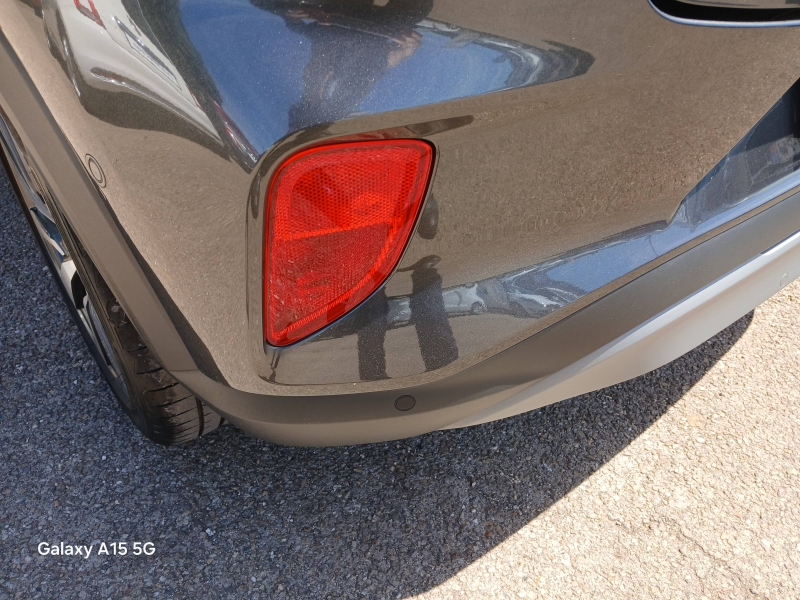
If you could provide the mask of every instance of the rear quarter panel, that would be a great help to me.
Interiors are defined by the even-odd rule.
[[[403,298],[414,292],[413,265],[435,256],[435,285],[444,290],[469,287],[636,229],[669,222],[689,189],[738,141],[798,77],[800,56],[786,50],[799,42],[797,29],[748,30],[689,27],[661,19],[645,1],[570,2],[510,0],[490,4],[476,0],[389,3],[384,6],[320,2],[311,9],[298,3],[233,0],[191,0],[183,3],[144,0],[124,3],[125,15],[155,40],[185,83],[215,131],[142,100],[121,102],[115,93],[86,106],[74,94],[61,64],[47,52],[41,20],[22,2],[4,2],[0,8],[1,28],[78,157],[94,156],[106,173],[101,192],[114,217],[182,323],[185,343],[210,375],[242,391],[305,395],[394,388],[444,377],[503,350],[608,291],[608,285],[544,318],[515,315],[506,310],[469,312],[459,309],[446,317],[455,351],[426,361],[424,339],[442,334],[407,325],[387,332],[383,348],[387,376],[370,382],[363,379],[357,329],[369,315],[355,314],[331,330],[282,352],[264,349],[260,331],[263,207],[265,184],[277,163],[295,149],[327,139],[358,135],[420,136],[436,144],[437,166],[427,202],[438,206],[438,223],[432,240],[416,234],[385,290],[388,298]],[[520,73],[497,48],[504,46],[552,56],[570,55],[579,66],[539,80],[511,75]],[[365,37],[391,40],[378,64],[363,57]],[[429,53],[419,40],[434,37],[436,27],[451,36]],[[334,80],[364,88],[348,96],[324,87]],[[112,283],[115,268],[94,257]],[[460,66],[448,72],[445,54]],[[325,51],[332,57],[321,67],[318,57]],[[495,51],[491,61],[477,58]],[[61,199],[69,216],[69,198]]]

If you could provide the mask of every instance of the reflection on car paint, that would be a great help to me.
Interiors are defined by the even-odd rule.
[[[123,22],[114,15],[113,20],[123,33],[130,47],[154,67],[157,72],[168,79],[176,89],[180,89],[178,81],[171,68],[152,51],[142,39],[128,29]]]
[[[118,126],[168,131],[205,145],[251,172],[262,153],[297,128],[323,126],[338,119],[551,82],[586,73],[594,58],[583,50],[550,42],[524,43],[429,19],[431,3],[424,0],[391,0],[384,6],[361,0],[290,2],[251,0],[121,0],[81,0],[82,11],[66,0],[46,0],[46,6],[67,9],[101,32],[90,11],[94,7],[104,28],[120,22],[153,55],[136,51],[136,43],[128,33],[114,41],[131,56],[125,58],[150,72],[139,79],[94,68],[93,74],[114,89],[113,100],[80,97],[87,111]],[[439,349],[420,340],[420,355],[426,371],[475,355],[504,340],[534,333],[542,319],[566,314],[593,292],[619,285],[636,271],[769,200],[778,190],[793,187],[799,142],[793,117],[785,109],[794,110],[796,90],[779,103],[692,191],[669,220],[651,224],[504,274],[445,287],[434,281],[417,285],[412,294],[371,298],[364,306],[303,345],[312,346],[319,340],[359,334],[359,349],[364,330],[375,324],[395,330],[433,318],[449,323],[449,331],[434,325],[428,337],[439,336],[448,342]],[[170,79],[151,57],[156,56],[178,81],[183,100],[171,103],[165,99]],[[411,299],[422,292],[439,294],[440,303],[416,304]],[[283,379],[280,372],[273,381],[302,384],[303,367]],[[469,338],[454,330],[458,321],[480,330]],[[155,108],[163,107],[172,118],[159,122]],[[386,378],[384,367],[361,379]],[[121,99],[127,96],[147,103],[135,105]],[[183,101],[198,110],[180,112]],[[386,348],[395,355],[407,347]],[[503,315],[500,328],[492,315]],[[373,304],[386,307],[370,313]],[[454,275],[441,270],[451,282]]]
[[[391,328],[403,325],[415,326],[421,356],[426,371],[436,370],[458,359],[458,349],[449,320],[455,314],[460,314],[469,302],[470,310],[476,305],[482,305],[482,299],[476,295],[461,294],[477,286],[466,286],[462,289],[441,290],[442,279],[435,266],[441,259],[437,256],[426,256],[403,270],[411,272],[413,291],[409,297],[388,300],[383,289],[373,296],[369,311],[363,313],[367,319],[357,331],[357,346],[360,378],[366,382],[389,378],[386,371],[385,333]]]
[[[68,0],[45,0],[44,11],[45,28],[49,38],[62,44],[67,39],[77,64],[76,93],[84,83],[95,90],[115,94],[116,98],[80,97],[88,111],[105,120],[129,127],[153,128],[152,117],[147,115],[148,123],[135,123],[136,114],[146,115],[136,107],[113,110],[121,101],[120,92],[157,105],[225,145],[229,157],[251,172],[260,155],[288,133],[346,118],[550,82],[580,75],[588,70],[594,58],[582,50],[551,42],[532,46],[426,18],[432,3],[427,0],[393,0],[383,7],[362,1],[283,2],[264,0],[188,0],[173,7],[109,0],[75,3]],[[182,61],[183,73],[171,58],[199,53],[202,60]],[[276,79],[287,83],[282,94],[268,94]],[[170,121],[161,128],[181,136],[185,131]],[[60,47],[56,49],[69,75],[70,59]],[[237,35],[219,36],[219,29],[234,28]],[[242,48],[257,43],[260,52],[241,52]],[[144,18],[147,11],[160,11],[159,18]],[[294,44],[296,36],[304,37],[306,43]],[[238,44],[236,48],[223,47],[229,42]]]
[[[531,323],[564,309],[593,292],[618,281],[685,244],[800,186],[800,121],[796,115],[800,106],[800,82],[797,82],[752,129],[697,185],[686,197],[670,221],[626,232],[595,244],[560,255],[536,265],[479,281],[441,289],[442,306],[439,310],[450,319],[490,313],[508,315]],[[387,328],[399,328],[415,324],[414,298],[423,288],[415,285],[412,294],[387,298]],[[319,339],[328,339],[361,332],[361,328],[375,324],[344,320],[320,334]],[[482,343],[493,342],[508,334],[507,330],[483,328]],[[451,362],[470,350],[462,344],[455,352],[447,355]],[[444,354],[435,361],[427,358],[426,363],[446,364]]]
[[[234,161],[250,173],[261,155],[286,134],[351,117],[558,81],[585,73],[595,60],[588,52],[562,44],[544,41],[531,45],[430,19],[431,0],[390,0],[382,6],[363,0],[319,0],[315,2],[287,2],[264,0],[188,0],[179,3],[131,2],[124,0],[46,0],[43,14],[46,36],[86,111],[121,128],[158,129],[190,139]],[[492,305],[477,282],[441,290],[441,278],[431,265],[412,272],[415,292],[406,298],[387,299],[387,328],[417,324],[425,369],[437,369],[458,358],[458,349],[447,319],[498,310],[542,312],[555,302],[510,284],[510,292]],[[267,93],[276,76],[290,81],[279,94]],[[225,27],[236,28],[236,36],[217,35]],[[258,52],[240,52],[257,41]],[[287,44],[291,36],[304,38],[304,43]],[[237,49],[219,47],[235,40]]]
[[[551,82],[586,73],[594,60],[587,52],[558,44],[543,42],[537,47],[427,19],[432,3],[426,0],[389,2],[385,7],[357,0],[300,3],[264,0],[215,2],[207,0],[188,0],[181,5],[181,22],[220,93],[220,103],[233,117],[256,149],[262,153],[290,132],[350,117],[446,101],[468,96]],[[274,81],[281,81],[282,94],[272,95],[265,92],[274,87]],[[240,47],[258,44],[259,53],[240,52]],[[237,31],[235,36],[219,35],[220,29]],[[224,46],[228,41],[237,43],[237,49]],[[234,65],[224,57],[236,54]]]
[[[158,24],[165,32],[179,28],[182,35],[150,36],[119,0],[94,0],[88,9],[78,12],[98,29],[114,23],[122,34],[113,38],[117,46],[128,46],[124,66],[134,60],[158,77],[137,75],[140,80],[94,67],[80,69],[93,75],[95,82],[107,83],[167,107],[223,142],[232,158],[251,171],[261,154],[287,133],[354,116],[557,81],[587,72],[594,59],[585,51],[554,43],[529,45],[429,19],[430,1],[391,2],[383,8],[367,2],[324,1],[301,3],[266,0],[187,0],[178,7],[180,19]],[[417,282],[411,294],[369,301],[383,305],[370,319],[348,318],[316,337],[323,340],[360,331],[359,347],[370,347],[372,355],[380,347],[386,330],[413,325],[432,319],[442,321],[487,313],[503,314],[532,322],[557,312],[746,212],[775,195],[775,187],[795,185],[786,178],[797,170],[800,139],[794,114],[798,93],[795,85],[687,196],[671,220],[617,235],[610,239],[551,258],[542,263],[486,279],[440,289],[438,303],[425,302],[415,313],[416,298],[429,297],[430,286],[442,288],[434,267],[423,268]],[[450,328],[427,323],[428,334],[419,336],[425,371],[446,365],[469,352],[470,348],[459,348]],[[168,55],[181,53],[189,41],[204,60],[192,63],[205,71],[185,79]],[[259,41],[262,52],[242,53],[234,65],[226,59],[231,49],[214,47],[217,40]],[[293,91],[276,97],[263,93],[274,76],[291,80],[283,89]],[[385,366],[364,365],[362,379],[385,379]],[[74,9],[74,3],[52,0],[45,5],[45,23],[49,8]],[[168,101],[165,85],[179,88],[181,102]],[[422,348],[438,337],[430,333],[431,327],[442,329],[439,347]],[[218,27],[236,27],[237,36],[217,36]],[[286,43],[291,36],[305,37],[305,44]],[[189,90],[187,82],[215,82],[215,86],[198,85]],[[362,334],[378,322],[377,335]],[[491,342],[492,331],[487,331],[483,343]],[[379,9],[383,19],[370,18]],[[498,340],[509,332],[497,331]]]
[[[169,58],[164,55],[158,44],[141,32],[120,0],[92,0],[88,5],[64,0],[49,0],[44,3],[43,12],[46,33],[51,39],[69,43],[76,66],[85,84],[101,91],[117,92],[114,86],[123,86],[130,92],[139,94],[166,107],[216,136],[209,120],[197,104]],[[62,51],[62,60],[68,60]]]
[[[796,113],[800,105],[800,82],[797,82],[753,128],[697,185],[687,196],[670,222],[641,231],[631,231],[587,248],[567,253],[536,266],[512,272],[502,276],[443,290],[444,297],[475,289],[487,310],[527,318],[541,318],[667,254],[682,245],[754,209],[764,202],[796,187],[800,182],[797,172],[800,167],[800,122]],[[463,311],[446,303],[448,314],[465,315],[475,311]],[[396,326],[408,312],[398,311],[394,319]],[[389,304],[404,305],[404,298],[392,298]]]

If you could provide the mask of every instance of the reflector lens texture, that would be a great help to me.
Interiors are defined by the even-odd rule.
[[[278,346],[288,345],[321,329],[361,303],[381,285],[395,267],[410,235],[422,202],[432,164],[432,149],[427,143],[417,140],[385,140],[349,143],[313,148],[288,159],[278,170],[268,192],[268,213],[265,268],[265,337],[270,344]]]

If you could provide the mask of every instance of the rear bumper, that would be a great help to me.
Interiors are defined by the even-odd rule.
[[[174,372],[175,376],[233,423],[256,436],[281,444],[319,446],[376,442],[413,436],[440,429],[465,426],[507,417],[639,376],[687,352],[757,306],[800,274],[800,193],[795,193],[670,260],[530,338],[458,374],[432,383],[387,392],[357,393],[319,397],[265,396],[237,391],[217,383],[197,371]],[[412,394],[417,402],[412,409],[401,413],[394,407],[398,395]]]
[[[452,425],[453,428],[473,425],[510,416],[626,381],[658,368],[696,347],[757,306],[800,275],[800,231],[782,242],[608,344],[573,364],[479,413]]]
[[[756,97],[729,74],[715,80],[703,102],[696,101],[696,85],[683,92],[680,114],[666,114],[661,93],[641,99],[606,92],[621,80],[615,72],[558,83],[339,121],[332,127],[306,129],[278,140],[263,156],[258,170],[169,132],[142,135],[143,123],[127,128],[95,117],[74,97],[70,83],[46,50],[38,22],[30,23],[2,11],[10,24],[0,35],[0,102],[28,152],[27,156],[108,283],[163,366],[233,422],[255,435],[283,444],[324,445],[376,442],[499,418],[645,372],[703,340],[675,331],[668,350],[654,350],[652,360],[620,366],[614,378],[595,376],[594,362],[644,336],[641,327],[800,230],[800,208],[792,190],[732,197],[710,193],[676,204],[694,178],[686,165],[703,172],[784,88],[782,75],[765,76],[769,53],[746,74],[770,83]],[[384,336],[388,378],[362,376],[357,332],[373,319],[368,301],[323,334],[279,353],[263,347],[260,299],[264,188],[273,165],[308,141],[377,131],[429,139],[440,154],[435,181],[439,228],[434,240],[417,235],[386,289],[395,309],[390,318],[407,323]],[[403,316],[412,296],[426,293],[441,296],[458,352],[435,352],[440,329]],[[698,131],[708,139],[708,114],[686,112],[689,105],[725,115],[726,135],[705,147],[703,160],[679,150],[697,148]],[[564,267],[555,294],[566,310],[552,310],[553,298],[536,307],[538,289],[552,285],[548,271]],[[752,299],[735,303],[736,308],[702,334],[708,336],[758,303]],[[673,25],[652,18],[648,7],[642,22],[664,39],[671,39]],[[668,65],[635,70],[632,74],[657,73],[660,81],[675,58],[654,50]],[[402,413],[395,409],[395,400],[406,393],[415,396],[415,407]],[[87,169],[90,158],[107,169],[101,183]],[[691,53],[702,57],[708,32],[694,38]],[[155,139],[169,160],[138,161],[151,156]],[[439,258],[436,268],[419,267],[420,290],[415,291],[415,266]],[[603,192],[608,180],[626,181],[625,191]],[[5,36],[10,32],[26,60],[27,70]],[[722,73],[731,51],[717,55],[716,70]],[[773,276],[763,295],[774,293],[782,276]],[[577,177],[576,165],[593,165],[588,177]],[[480,299],[486,312],[464,315]],[[677,122],[692,135],[671,136]],[[640,135],[643,121],[650,127],[648,135]],[[644,102],[647,111],[627,110]],[[639,79],[633,90],[649,89]]]

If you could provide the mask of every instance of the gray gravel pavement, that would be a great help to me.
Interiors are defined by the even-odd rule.
[[[144,440],[122,416],[60,298],[4,178],[0,174],[0,598],[621,598],[800,598],[800,348],[800,285],[795,284],[686,356],[647,376],[525,415],[469,429],[436,433],[401,442],[335,449],[297,449],[269,445],[226,426],[190,446],[163,448]],[[94,545],[92,557],[38,555],[39,542]],[[99,543],[128,542],[127,556],[96,555]],[[153,542],[153,556],[132,556],[133,542]]]

